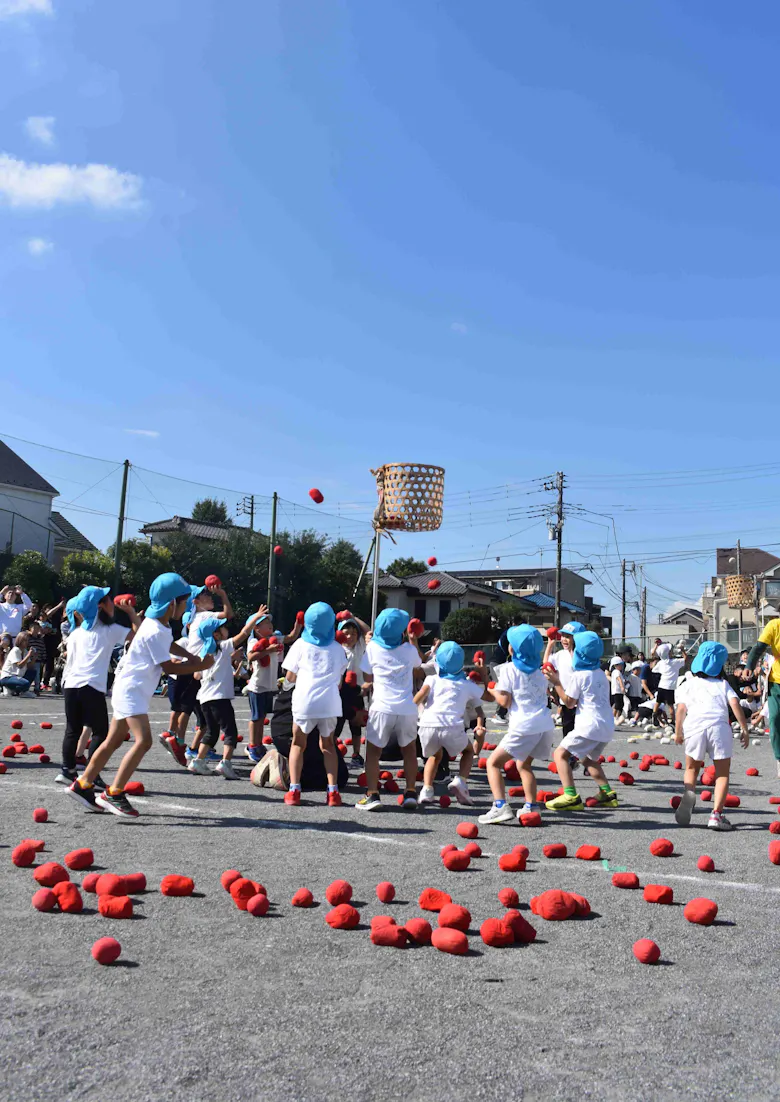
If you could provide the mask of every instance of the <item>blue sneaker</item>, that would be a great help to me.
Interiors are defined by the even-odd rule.
[[[222,756],[218,753],[213,750],[209,750],[207,753],[206,758],[207,761],[216,761],[218,762],[222,760]]]
[[[258,747],[248,745],[245,749],[246,756],[251,762],[256,763],[260,762],[264,756],[264,752]]]
[[[197,751],[189,747],[187,747],[185,751],[185,755],[187,759],[191,760],[197,757]]]
[[[221,755],[210,749],[207,753],[205,761],[222,761]],[[188,760],[191,760],[198,757],[198,751],[191,748],[187,747],[185,751],[185,755]]]

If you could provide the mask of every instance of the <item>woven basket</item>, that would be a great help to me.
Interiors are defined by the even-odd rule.
[[[374,527],[382,530],[425,531],[437,530],[441,526],[443,513],[444,469],[438,466],[410,463],[390,463],[370,472],[376,477],[379,502],[374,515]]]
[[[741,609],[752,608],[755,603],[755,585],[753,577],[749,575],[727,575],[725,581],[728,607],[734,609]]]

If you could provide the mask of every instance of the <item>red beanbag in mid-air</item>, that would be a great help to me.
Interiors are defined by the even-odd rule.
[[[316,488],[309,489],[309,496],[315,503],[319,504],[323,502],[324,497],[320,490]]]
[[[217,575],[212,573],[207,576],[204,583],[207,588],[220,588],[222,584],[220,579]]]

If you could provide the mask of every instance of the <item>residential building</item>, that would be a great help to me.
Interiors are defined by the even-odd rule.
[[[183,533],[207,541],[226,541],[234,527],[228,524],[198,521],[185,517],[174,516],[174,517],[143,525],[140,530],[143,535],[148,537],[150,544],[154,546],[164,544],[168,536],[177,533]]]
[[[555,597],[556,573],[555,568],[532,567],[499,567],[495,568],[453,571],[454,576],[462,580],[493,587],[507,594],[517,593],[522,594],[532,590]],[[581,608],[585,608],[585,588],[592,584],[588,579],[565,567],[561,573],[561,599]]]
[[[704,626],[709,638],[715,638],[726,645],[732,652],[752,646],[760,630],[767,621],[780,615],[780,558],[759,548],[740,548],[740,574],[752,576],[755,586],[755,601],[753,607],[740,610],[728,607],[726,578],[737,573],[737,548],[719,548],[716,552],[716,574],[705,587],[702,599]]]
[[[54,548],[52,564],[55,570],[59,570],[66,555],[76,552],[87,551],[98,551],[98,548],[59,512],[53,511],[50,516],[50,525],[54,534]]]

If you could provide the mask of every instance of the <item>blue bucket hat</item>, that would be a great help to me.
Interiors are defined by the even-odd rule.
[[[545,642],[541,634],[535,627],[525,624],[511,627],[507,634],[508,643],[512,648],[512,663],[524,673],[531,673],[541,668]]]
[[[448,641],[441,644],[435,653],[435,662],[439,676],[450,681],[461,681],[467,678],[463,671],[464,659],[464,652],[461,646],[453,641]]]
[[[585,626],[579,622],[571,621],[559,629],[559,633],[573,636],[586,630]]]
[[[79,612],[82,617],[82,627],[86,630],[92,630],[97,618],[99,602],[110,593],[110,587],[86,586],[65,606],[71,610],[68,616],[72,629],[76,625],[71,616],[71,612]]]
[[[225,625],[225,621],[221,618],[214,616],[208,616],[199,621],[195,630],[195,633],[203,645],[199,652],[199,657],[203,658],[207,655],[215,653],[217,646],[217,642],[214,638],[214,632]]]
[[[604,649],[603,640],[594,632],[590,631],[578,632],[574,637],[574,653],[572,659],[572,669],[580,671],[590,671],[598,669]]]
[[[324,602],[316,602],[309,606],[305,613],[304,622],[305,627],[302,636],[303,640],[318,647],[325,647],[331,644],[335,639],[335,614],[331,606]]]
[[[207,587],[205,585],[201,586],[189,585],[190,593],[188,599],[186,611],[191,614],[193,613],[195,599],[201,594],[206,591]]]
[[[145,612],[146,618],[160,619],[165,613],[170,603],[183,597],[190,597],[191,587],[181,576],[175,573],[170,572],[159,575],[152,583],[150,587],[150,604]]]
[[[373,640],[385,649],[394,649],[403,643],[403,635],[408,625],[410,618],[409,614],[401,609],[387,608],[378,614],[374,628]]]
[[[76,609],[76,598],[74,597],[67,602],[65,608],[66,615],[71,631],[75,630],[77,626],[75,622],[74,613]]]
[[[717,677],[721,672],[728,657],[728,650],[723,644],[713,641],[706,641],[701,644],[692,662],[691,669],[693,673],[702,673],[709,677]]]

